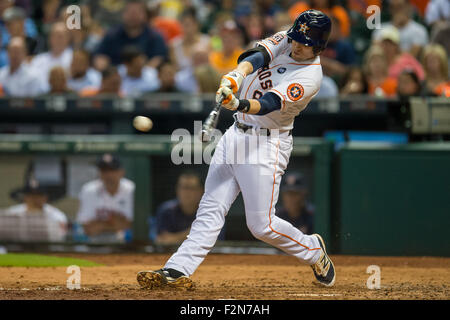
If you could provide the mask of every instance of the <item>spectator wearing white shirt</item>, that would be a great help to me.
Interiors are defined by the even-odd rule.
[[[450,20],[450,1],[446,0],[432,0],[428,2],[425,13],[425,21],[428,25],[432,26],[434,23],[442,21],[446,21]]]
[[[334,80],[330,77],[323,75],[322,83],[319,91],[317,95],[316,94],[316,98],[331,98],[338,97],[339,95],[339,90],[337,85]]]
[[[135,186],[134,182],[124,178],[124,171],[118,158],[110,154],[104,154],[97,162],[100,178],[87,183],[82,187],[79,198],[80,202],[80,207],[77,216],[77,222],[83,226],[84,232],[93,241],[106,241],[123,242],[126,232],[131,226],[133,219],[134,211],[134,194]]]
[[[156,69],[151,67],[145,66],[146,62],[146,57],[137,47],[131,46],[123,48],[121,59],[123,64],[118,68],[122,81],[121,90],[127,97],[138,97],[146,93],[155,91],[158,89],[159,85],[158,73]]]
[[[53,25],[49,37],[49,43],[50,49],[48,52],[42,53],[34,57],[31,63],[32,68],[39,72],[42,78],[46,91],[49,91],[48,77],[51,69],[57,66],[63,67],[68,72],[72,62],[73,52],[69,45],[70,43],[70,34],[64,22],[58,22]]]
[[[430,42],[434,44],[438,44],[442,45],[445,49],[449,58],[448,63],[450,65],[450,0],[431,0],[428,4],[426,8],[425,15],[425,22],[431,27],[430,36]]]
[[[16,216],[20,217],[29,216],[40,216],[45,219],[48,230],[48,238],[42,239],[43,240],[64,241],[67,234],[68,226],[68,221],[66,215],[61,211],[55,207],[47,203],[48,197],[46,189],[35,179],[30,179],[25,187],[20,192],[23,196],[23,203],[9,207],[3,214],[7,216]],[[34,226],[28,226],[29,228]]]
[[[73,52],[73,56],[70,71],[70,77],[68,83],[68,87],[73,90],[79,92],[87,88],[93,88],[97,89],[100,87],[102,78],[101,73],[94,69],[90,67],[90,55],[88,51],[82,50],[77,50]]]
[[[428,44],[429,40],[428,33],[425,27],[411,19],[412,8],[408,0],[391,0],[389,3],[389,9],[391,16],[391,21],[386,23],[381,23],[381,28],[374,31],[372,35],[372,40],[379,41],[383,30],[390,27],[395,27],[399,30],[400,36],[400,47],[402,51],[411,53],[414,57],[418,57],[421,48]]]
[[[10,64],[0,69],[0,83],[6,96],[19,97],[32,97],[42,94],[44,89],[38,75],[26,62],[26,58],[27,54],[26,49],[26,45],[24,39],[19,37],[13,37],[8,46],[8,53]]]

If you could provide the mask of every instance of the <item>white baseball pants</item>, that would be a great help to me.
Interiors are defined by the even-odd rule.
[[[254,134],[244,133],[233,125],[226,132],[217,145],[210,166],[205,184],[205,192],[202,198],[188,237],[166,263],[164,267],[178,270],[189,276],[193,274],[214,245],[225,222],[225,217],[239,193],[242,192],[245,206],[246,223],[253,236],[291,255],[308,264],[314,264],[320,257],[320,245],[316,237],[304,234],[299,230],[286,221],[275,216],[275,206],[278,200],[281,178],[287,166],[292,149],[292,137],[286,132],[266,137]],[[258,139],[257,148],[248,147],[254,139]],[[247,146],[245,154],[236,150],[243,145]],[[257,163],[253,163],[255,153],[258,153]]]

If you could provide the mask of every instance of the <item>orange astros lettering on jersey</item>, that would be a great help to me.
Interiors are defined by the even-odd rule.
[[[304,89],[301,85],[297,83],[292,83],[294,84],[289,85],[287,89],[287,94],[289,98],[293,101],[297,101],[303,97],[304,93]]]

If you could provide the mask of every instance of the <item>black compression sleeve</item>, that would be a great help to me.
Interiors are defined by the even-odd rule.
[[[271,92],[267,92],[262,98],[258,99],[258,101],[260,104],[260,109],[258,113],[255,114],[257,115],[264,115],[268,113],[272,112],[281,108],[281,99],[275,94]],[[249,100],[245,99],[240,99],[239,101],[239,105],[237,109],[237,111],[242,111],[240,112],[246,113],[248,112],[250,108],[250,104]]]
[[[258,99],[259,103],[260,101],[261,108],[257,114],[258,115],[264,115],[268,113],[272,112],[281,108],[281,100],[279,96],[272,92],[267,92],[269,93],[264,94],[262,98]]]
[[[260,52],[254,52],[254,53],[248,56],[243,60],[241,61],[246,61],[252,64],[253,68],[254,71],[259,69],[263,67],[264,65],[264,55]]]
[[[244,60],[244,59],[253,54],[256,52],[260,52],[263,54],[264,58],[264,62],[263,66],[265,66],[269,64],[271,60],[270,56],[266,49],[262,46],[260,46],[258,45],[257,47],[250,49],[241,54],[238,59],[238,64]],[[256,71],[256,69],[253,70]]]

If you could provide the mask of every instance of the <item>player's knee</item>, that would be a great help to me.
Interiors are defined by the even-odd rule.
[[[224,204],[218,200],[215,196],[209,193],[204,193],[204,194],[199,204],[199,208],[197,212],[199,213],[202,212],[208,212],[206,213],[216,212],[220,213],[224,215],[228,212],[229,208]]]
[[[269,227],[266,225],[251,225],[247,224],[248,227],[252,235],[256,238],[263,241],[270,238],[271,231]]]

